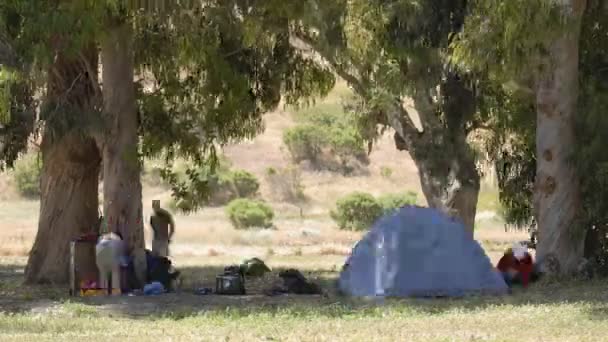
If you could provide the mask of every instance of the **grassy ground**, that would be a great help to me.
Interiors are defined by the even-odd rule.
[[[0,341],[50,341],[74,339],[85,339],[89,341],[105,341],[112,339],[147,341],[177,341],[186,340],[215,341],[570,341],[605,341],[605,333],[608,328],[608,292],[604,284],[599,282],[582,282],[535,284],[529,291],[517,290],[512,296],[442,300],[389,300],[383,303],[342,298],[332,294],[327,298],[319,296],[296,296],[266,297],[257,295],[242,297],[197,296],[184,289],[182,293],[153,297],[129,297],[69,299],[63,289],[19,287],[20,276],[18,272],[23,261],[19,258],[1,259],[0,274],[3,280],[0,289],[0,306],[5,312],[0,314]],[[294,256],[272,258],[267,262],[275,267],[297,266],[325,284],[337,275],[333,267],[342,261],[338,257],[323,257]],[[197,275],[202,278],[213,273],[217,266],[231,260],[221,256],[201,259],[177,258],[179,264],[197,265],[183,268],[189,276]]]

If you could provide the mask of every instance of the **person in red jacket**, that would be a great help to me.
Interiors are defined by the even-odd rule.
[[[521,283],[525,288],[529,285],[533,274],[534,266],[533,260],[526,247],[517,245],[512,248],[508,249],[498,263],[496,267],[502,274],[505,281],[509,287],[517,283]]]

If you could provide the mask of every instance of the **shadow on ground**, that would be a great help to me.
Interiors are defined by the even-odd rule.
[[[83,306],[102,314],[125,316],[133,319],[162,317],[176,319],[181,319],[205,313],[215,313],[239,317],[263,314],[273,315],[286,312],[298,317],[317,316],[337,318],[357,314],[379,315],[385,307],[399,311],[418,312],[429,315],[439,315],[453,311],[472,312],[492,307],[505,306],[509,307],[572,304],[583,305],[591,320],[608,320],[608,289],[603,280],[565,282],[567,283],[535,284],[529,290],[516,289],[513,295],[500,297],[472,297],[460,299],[389,299],[383,302],[372,300],[361,300],[342,297],[336,294],[334,284],[338,273],[327,270],[320,270],[313,272],[303,272],[308,278],[319,283],[328,292],[328,296],[287,295],[279,296],[266,296],[258,292],[243,296],[195,295],[194,289],[200,287],[215,287],[215,275],[221,273],[222,267],[192,267],[182,268],[183,281],[179,290],[174,293],[157,296],[133,296],[95,297],[81,298],[69,297],[67,289],[61,287],[41,286],[23,286],[23,266],[5,265],[0,267],[0,311],[9,312],[46,312],[69,305]],[[281,270],[273,269],[274,274]]]

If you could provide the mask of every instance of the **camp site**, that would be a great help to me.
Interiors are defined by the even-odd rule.
[[[608,341],[608,153],[608,115],[608,2],[601,0],[420,1],[390,0],[61,1],[4,0],[0,2],[0,341]]]

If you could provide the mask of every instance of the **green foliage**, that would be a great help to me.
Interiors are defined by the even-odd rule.
[[[2,63],[0,63],[0,125],[5,125],[10,122],[11,114],[11,84],[13,83],[14,75],[15,74],[2,67]]]
[[[143,157],[158,157],[164,159],[163,178],[170,184],[175,198],[188,198],[194,210],[205,203],[216,161],[216,147],[255,136],[263,129],[262,114],[275,108],[282,98],[288,105],[326,94],[334,86],[334,76],[329,69],[314,62],[290,44],[290,31],[304,13],[312,13],[309,2],[252,1],[246,2],[234,0],[175,4],[161,13],[145,2],[143,9],[127,8],[117,0],[43,3],[20,0],[6,0],[0,6],[0,60],[3,56],[5,38],[23,66],[37,65],[31,76],[25,67],[22,75],[31,80],[40,79],[47,70],[58,48],[78,61],[76,53],[92,42],[99,42],[111,21],[119,17],[130,21],[134,30],[133,45],[136,74],[147,75],[137,83],[137,100],[142,119],[140,129]],[[179,159],[188,161],[188,171],[182,176],[173,173],[173,163]],[[56,122],[74,126],[68,119],[81,116],[56,117]],[[90,126],[78,123],[86,135]],[[0,135],[10,135],[1,126]],[[84,123],[89,124],[89,117],[82,116]]]
[[[186,212],[194,211],[197,207],[209,205],[214,206],[222,206],[237,198],[252,198],[258,195],[260,184],[257,178],[250,172],[243,170],[231,170],[229,160],[224,159],[218,163],[213,170],[208,166],[194,171],[190,170],[190,166],[186,164],[182,163],[175,167],[172,174],[179,178],[175,181],[177,182],[192,177],[198,177],[198,181],[189,184],[201,184],[205,187],[203,189],[191,187],[181,196],[174,199],[176,208]],[[183,210],[178,204],[182,203]]]
[[[315,164],[317,163],[323,148],[326,144],[326,136],[316,126],[309,124],[305,124],[303,125],[298,125],[285,131],[283,134],[283,141],[289,152],[293,161],[297,163],[306,160],[313,162]]]
[[[285,131],[283,140],[294,162],[309,161],[316,167],[320,169],[328,169],[334,171],[339,171],[345,174],[353,173],[354,168],[349,164],[354,160],[365,164],[369,163],[365,149],[365,142],[358,129],[355,116],[351,113],[342,111],[309,110],[297,116],[302,123]]]
[[[173,187],[174,196],[181,197],[192,191],[198,192],[197,198],[203,198],[202,193],[209,189],[209,179],[196,170],[209,165],[209,172],[213,173],[216,146],[253,137],[263,129],[262,114],[275,108],[282,97],[287,104],[326,94],[333,87],[334,77],[329,69],[311,61],[289,43],[291,25],[297,21],[307,3],[252,2],[227,1],[207,3],[199,12],[174,12],[163,18],[145,16],[136,18],[136,66],[154,78],[159,86],[151,91],[144,91],[143,83],[140,87],[139,105],[144,119],[142,123],[144,156],[162,155],[169,165],[177,158],[188,159],[191,171],[186,179],[177,179],[169,167],[164,174]]]
[[[35,198],[40,196],[40,185],[41,163],[38,154],[30,153],[25,155],[16,162],[13,172],[13,179],[20,194],[29,198]]]
[[[244,170],[236,170],[230,173],[230,178],[237,192],[238,196],[243,198],[252,197],[257,195],[260,185],[260,184],[256,177],[251,173]]]
[[[357,231],[369,229],[372,224],[382,215],[384,210],[381,204],[370,194],[359,192],[354,192],[340,199],[336,203],[336,208],[330,212],[331,218],[337,223],[339,228],[345,230],[353,230]]]
[[[271,207],[262,201],[246,199],[237,199],[230,202],[226,209],[226,213],[230,221],[235,229],[262,228],[271,228],[273,224],[274,213]]]
[[[496,0],[475,0],[468,3],[470,12],[466,19],[463,30],[453,44],[454,50],[451,60],[467,69],[473,69],[483,71],[488,70],[492,78],[507,82],[518,88],[528,89],[532,88],[533,76],[538,73],[544,62],[543,58],[546,54],[547,43],[551,42],[560,34],[562,29],[567,29],[566,22],[555,2],[540,0],[515,0],[507,2]]]
[[[405,192],[407,193],[385,194],[378,198],[378,202],[382,207],[385,214],[389,213],[399,208],[410,205],[415,205],[417,202],[417,194],[414,192]]]

